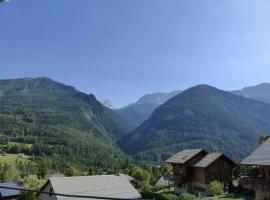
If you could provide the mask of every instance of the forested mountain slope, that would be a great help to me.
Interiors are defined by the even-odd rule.
[[[235,159],[240,159],[252,150],[256,144],[258,136],[264,133],[270,133],[270,105],[254,100],[249,99],[205,85],[199,85],[185,91],[174,97],[156,109],[149,119],[131,133],[120,140],[119,144],[126,152],[132,155],[139,160],[160,161],[165,159],[174,153],[186,148],[205,148],[210,151],[214,150],[218,150]]]
[[[23,152],[31,155],[42,156],[47,156],[52,160],[55,167],[62,167],[67,164],[78,165],[82,167],[91,166],[98,166],[102,167],[119,165],[124,162],[125,156],[115,144],[117,140],[131,130],[132,126],[115,112],[105,107],[97,101],[94,95],[88,95],[78,91],[72,87],[56,82],[47,78],[43,78],[27,79],[5,80],[0,80],[0,139],[1,147],[8,151],[15,152]]]

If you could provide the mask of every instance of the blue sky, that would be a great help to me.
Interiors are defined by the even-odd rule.
[[[58,81],[71,85],[82,91],[95,94],[99,99],[110,99],[116,108],[134,101],[145,93],[160,91],[169,91],[188,88],[193,85],[204,83],[228,90],[270,81],[270,1],[235,0],[94,0],[11,0],[7,3],[0,4],[0,79],[6,79],[24,77],[46,76]]]

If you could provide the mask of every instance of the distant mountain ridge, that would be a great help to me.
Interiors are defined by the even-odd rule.
[[[235,94],[245,97],[245,98],[249,98],[257,100],[270,104],[270,83],[263,83],[258,85],[242,88],[244,89],[233,91],[234,95]]]
[[[138,126],[148,119],[152,113],[156,108],[164,103],[181,92],[179,89],[178,91],[174,91],[169,93],[162,92],[158,92],[150,94],[147,94],[142,97],[135,103],[129,104],[129,105],[122,108],[116,109],[114,110],[117,112],[123,117],[129,121],[136,126]],[[243,97],[261,101],[270,104],[270,83],[264,83],[253,86],[247,87],[246,87],[240,90],[236,90],[232,91],[232,93]],[[107,102],[104,103],[107,104]]]
[[[266,133],[270,133],[270,105],[262,102],[246,98],[206,85],[199,85],[186,90],[172,98],[157,108],[150,117],[140,126],[129,134],[125,136],[119,141],[119,145],[128,153],[132,155],[138,160],[161,161],[180,150],[187,148],[204,148],[208,150],[218,150],[235,159],[240,159],[247,155],[255,146],[259,135]]]
[[[180,93],[182,91],[178,90],[177,91],[173,91],[168,93],[162,92],[158,92],[150,94],[147,94],[140,98],[136,103],[153,103],[161,105],[162,104],[174,96]]]
[[[153,111],[159,106],[164,103],[171,98],[181,92],[179,89],[178,91],[174,91],[169,93],[165,93],[159,92],[157,93],[147,94],[140,98],[137,102],[116,110],[121,116],[125,118],[136,126],[140,125],[142,123],[149,118]]]
[[[125,161],[125,156],[120,150],[115,143],[120,138],[131,130],[132,126],[124,119],[111,109],[104,107],[101,103],[97,101],[94,95],[80,92],[73,87],[62,84],[42,76],[41,78],[28,78],[9,80],[0,80],[0,137],[8,137],[8,140],[19,145],[20,149],[10,146],[4,146],[0,145],[1,148],[8,151],[21,151],[27,154],[39,156],[47,156],[54,161],[55,167],[69,164],[81,167],[92,166],[98,166],[102,167],[112,165],[120,165]],[[32,144],[31,148],[22,145],[24,144]]]
[[[185,148],[204,148],[208,150],[219,150],[236,159],[242,158],[256,145],[257,139],[260,135],[270,133],[270,104],[267,104],[270,84],[266,83],[236,91],[228,92],[206,85],[195,86],[184,91],[176,91],[169,93],[155,93],[143,96],[135,103],[121,109],[114,110],[110,109],[110,102],[103,102],[105,106],[97,100],[93,94],[85,94],[71,87],[44,77],[39,78],[26,78],[10,80],[0,80],[0,149],[15,152],[23,152],[30,155],[47,156],[52,162],[55,168],[60,168],[67,165],[75,165],[85,169],[89,166],[112,167],[124,164],[127,157],[120,149],[117,144],[127,153],[139,160],[160,162],[164,160],[172,154]],[[7,139],[13,143],[9,145],[3,144]],[[130,122],[135,123],[138,127],[134,131],[134,127]]]

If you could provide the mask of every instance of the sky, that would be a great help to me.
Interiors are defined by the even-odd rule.
[[[0,4],[0,79],[11,79],[25,77],[36,77],[45,76],[68,85],[72,85],[81,91],[95,94],[98,99],[110,99],[114,107],[120,107],[135,101],[144,94],[155,92],[167,92],[180,89],[182,90],[198,84],[208,84],[226,90],[231,90],[270,81],[270,1],[237,0],[96,0],[12,0]]]

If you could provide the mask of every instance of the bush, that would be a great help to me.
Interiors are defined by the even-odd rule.
[[[150,176],[151,176],[149,172],[146,170],[141,168],[137,168],[133,171],[132,175],[136,180],[143,181],[145,185],[148,185],[150,181]]]
[[[65,171],[65,175],[70,177],[73,176],[81,176],[82,174],[82,172],[78,169],[74,167],[70,166],[68,166]]]
[[[144,199],[154,199],[155,197],[155,195],[153,191],[152,192],[152,187],[148,185],[145,185],[140,191],[141,194]]]
[[[41,160],[38,164],[37,175],[39,179],[45,179],[48,175],[48,164],[45,160]]]
[[[208,190],[209,195],[215,196],[220,195],[223,193],[224,193],[224,184],[218,181],[212,181],[214,182],[210,182],[210,184]]]
[[[19,172],[14,165],[6,165],[8,164],[4,165],[1,171],[2,171],[0,175],[0,179],[4,182],[10,182],[19,181],[21,178]]]
[[[47,180],[45,179],[31,178],[25,177],[23,183],[24,181],[24,188],[27,189],[36,190],[40,190],[42,186],[46,183]]]

